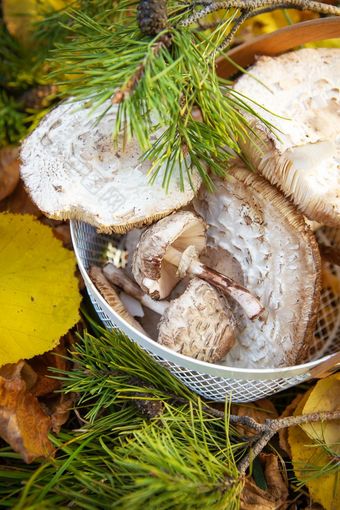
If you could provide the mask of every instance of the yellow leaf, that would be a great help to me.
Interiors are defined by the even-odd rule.
[[[312,390],[303,408],[302,414],[308,414],[316,412],[340,410],[340,373],[338,373],[319,381]],[[326,443],[331,449],[340,454],[340,420],[331,420],[333,421],[312,423],[302,425],[303,429],[311,439]]]
[[[31,37],[34,27],[34,23],[42,19],[41,15],[42,11],[46,13],[61,9],[67,5],[67,1],[65,0],[13,0],[2,0],[2,6],[3,14],[6,26],[10,34],[18,39],[22,44],[26,45],[31,43]]]
[[[340,507],[340,472],[334,470],[327,473],[325,468],[331,463],[332,459],[323,448],[304,432],[300,426],[290,427],[288,433],[288,439],[292,456],[292,460],[294,471],[296,478],[307,485],[312,499],[316,502],[321,504],[326,510],[338,510]],[[317,383],[315,387],[307,392],[297,406],[294,414],[297,415],[305,414],[306,404],[308,409],[308,402],[316,388],[321,382],[328,381],[325,379]],[[314,394],[311,405],[312,407],[315,398]],[[319,412],[326,409],[322,407]],[[329,379],[334,378],[332,375]]]
[[[79,311],[80,297],[77,278],[75,276],[75,262],[73,253],[62,247],[61,242],[54,237],[50,228],[43,225],[29,215],[6,214],[0,214],[0,365],[14,363],[23,358],[29,358],[47,351],[56,346],[60,339],[79,319]]]

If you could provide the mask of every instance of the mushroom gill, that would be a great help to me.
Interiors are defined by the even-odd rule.
[[[277,190],[261,177],[242,168],[234,168],[227,181],[215,180],[216,190],[212,193],[202,190],[194,202],[195,211],[201,215],[208,225],[207,237],[209,246],[223,249],[236,260],[242,269],[244,284],[249,291],[257,295],[266,310],[261,320],[251,321],[242,313],[238,312],[239,333],[235,344],[222,362],[227,365],[249,368],[260,368],[286,366],[292,365],[303,360],[313,335],[319,303],[320,287],[320,255],[313,233],[306,225],[303,217],[289,201]]]
[[[258,120],[251,120],[259,137],[252,142],[243,143],[243,151],[255,168],[273,184],[279,187],[298,207],[308,218],[330,226],[340,226],[340,49],[332,48],[320,48],[316,49],[303,49],[285,54],[278,57],[261,57],[248,73],[240,78],[235,85],[235,93],[246,97],[255,111],[277,128],[272,132]]]

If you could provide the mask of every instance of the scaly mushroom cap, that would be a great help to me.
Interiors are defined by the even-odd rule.
[[[227,355],[224,361],[225,365],[249,368],[261,368],[293,365],[304,358],[313,335],[319,302],[320,286],[320,256],[314,235],[305,223],[304,218],[284,196],[261,177],[242,168],[234,168],[229,179],[225,181],[216,181],[216,191],[212,193],[202,190],[199,197],[194,201],[194,207],[208,224],[207,239],[210,246],[222,248],[236,259],[242,270],[244,284],[248,290],[257,295],[265,309],[263,317],[255,321],[249,321],[239,310],[237,315],[240,331],[237,342]]]
[[[177,275],[177,267],[164,260],[167,248],[171,246],[183,252],[188,245],[193,245],[196,249],[198,254],[204,249],[206,244],[205,237],[205,226],[203,220],[191,212],[187,211],[179,211],[159,221],[144,231],[141,237],[133,258],[133,270],[134,278],[143,290],[149,294],[155,299],[163,299],[168,296],[180,279]]]
[[[232,347],[235,341],[236,322],[226,299],[211,285],[198,278],[193,278],[184,293],[176,299],[171,301],[160,321],[159,328],[158,343],[186,356],[190,356],[199,360],[214,363],[223,358]]]
[[[286,196],[291,198],[303,213],[310,219],[332,226],[340,226],[340,48],[320,49],[303,49],[275,57],[261,57],[251,69],[249,74],[243,75],[236,83],[235,90],[258,103],[258,106],[251,102],[251,106],[278,129],[277,137],[257,121],[252,121],[262,142],[256,140],[257,146],[248,142],[244,145],[243,149],[260,173],[281,189]],[[273,113],[263,110],[261,105]]]
[[[197,171],[192,172],[192,185],[184,178],[184,191],[180,191],[179,175],[173,179],[168,192],[162,188],[162,170],[154,185],[149,185],[148,171],[151,165],[149,161],[140,162],[142,153],[135,139],[129,142],[124,153],[116,149],[112,140],[112,134],[117,108],[113,108],[100,118],[110,104],[106,103],[91,113],[91,109],[86,107],[86,102],[62,103],[50,113],[24,142],[21,154],[22,162],[21,174],[32,197],[38,206],[47,216],[57,219],[79,219],[94,225],[101,232],[125,233],[132,228],[149,224],[190,202],[201,184]]]

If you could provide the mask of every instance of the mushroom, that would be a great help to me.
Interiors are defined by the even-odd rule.
[[[145,332],[141,325],[131,316],[123,304],[118,295],[107,280],[100,267],[92,266],[89,271],[90,278],[101,294],[110,306],[128,323],[136,329],[145,334]]]
[[[47,216],[57,219],[79,219],[94,225],[101,232],[112,233],[124,233],[133,228],[149,224],[190,202],[199,188],[201,180],[197,171],[193,170],[190,181],[187,176],[183,176],[184,190],[181,190],[181,174],[175,171],[167,192],[162,186],[162,170],[152,186],[148,174],[152,162],[141,160],[142,152],[134,138],[126,144],[124,151],[116,148],[112,140],[112,131],[116,118],[117,108],[108,101],[93,111],[88,105],[89,101],[62,103],[47,115],[23,144],[21,155],[22,162],[21,175],[34,201]],[[158,130],[153,136],[160,136],[162,131]]]
[[[258,171],[295,203],[308,218],[330,226],[339,226],[340,222],[340,59],[340,49],[332,48],[320,48],[316,49],[302,49],[276,57],[260,57],[249,73],[242,75],[235,85],[235,94],[242,94],[242,99],[250,104],[255,111],[277,128],[273,133],[259,121],[251,120],[259,138],[243,144],[244,153]]]
[[[198,276],[217,287],[223,292],[230,296],[240,304],[251,319],[257,318],[263,311],[263,307],[255,297],[246,289],[227,276],[219,273],[199,262],[198,256],[206,246],[205,225],[203,221],[190,211],[179,211],[159,221],[144,231],[141,237],[133,258],[133,272],[135,279],[142,289],[156,299],[162,299],[168,296],[179,280],[187,274],[191,276]]]
[[[222,359],[235,343],[236,322],[227,300],[211,285],[198,278],[193,278],[181,296],[169,302],[165,301],[154,301],[133,282],[128,277],[123,270],[117,268],[112,264],[108,264],[103,268],[103,272],[109,281],[122,289],[129,295],[141,302],[144,306],[148,307],[162,315],[158,327],[159,331],[158,338],[159,343],[180,353],[204,361],[214,363]]]
[[[203,361],[214,363],[223,359],[235,343],[236,323],[233,314],[227,301],[213,286],[195,276],[189,283],[187,288],[182,295],[170,302],[161,319],[159,326],[158,343],[170,348],[181,354]]]
[[[238,340],[223,361],[226,365],[248,368],[261,368],[287,366],[292,365],[303,360],[313,339],[320,295],[320,255],[314,235],[306,224],[302,215],[280,192],[261,177],[241,167],[234,167],[226,181],[216,180],[214,194],[201,189],[199,197],[193,202],[196,212],[200,214],[208,225],[207,236],[208,246],[219,248],[225,250],[226,256],[235,258],[242,270],[244,286],[257,295],[265,308],[265,312],[260,320],[251,322],[238,315]]]

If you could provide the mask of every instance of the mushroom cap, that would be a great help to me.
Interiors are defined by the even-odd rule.
[[[203,220],[190,211],[180,211],[162,219],[144,231],[141,237],[133,258],[133,274],[135,279],[142,289],[149,294],[155,299],[163,299],[168,296],[180,279],[177,273],[177,267],[164,260],[165,254],[170,245],[182,252],[190,245],[194,246],[198,254],[206,247],[205,230],[205,225]]]
[[[159,327],[158,343],[172,349],[181,354],[195,358],[199,360],[214,363],[223,358],[235,343],[236,322],[227,301],[213,286],[195,276],[190,282],[183,294],[171,302],[160,320]]]
[[[238,166],[232,170],[227,181],[215,180],[216,190],[213,194],[203,190],[194,202],[195,209],[204,219],[208,225],[207,240],[209,246],[222,248],[234,257],[242,269],[244,286],[251,292],[257,295],[265,309],[263,316],[255,321],[249,321],[241,310],[236,314],[240,331],[237,342],[222,362],[227,365],[248,368],[260,368],[290,366],[304,359],[311,341],[316,322],[320,293],[320,256],[317,244],[312,232],[306,224],[302,215],[280,192],[261,177]]]
[[[260,121],[252,120],[261,141],[243,143],[243,149],[258,171],[273,184],[278,186],[286,196],[290,198],[309,219],[333,226],[340,226],[340,48],[319,48],[317,49],[303,49],[274,57],[260,57],[249,73],[242,76],[235,84],[235,90],[258,104],[250,103],[254,110],[278,129],[277,136],[269,131]],[[261,105],[270,111],[262,110]]]
[[[106,112],[111,102],[106,102],[93,112],[85,101],[74,103],[67,102],[58,106],[46,116],[24,143],[21,152],[22,165],[21,175],[31,196],[39,207],[47,216],[57,219],[79,219],[87,222],[98,228],[100,232],[124,233],[133,228],[149,224],[190,202],[201,183],[197,170],[192,172],[192,188],[186,175],[184,177],[184,191],[180,191],[180,174],[175,172],[167,192],[162,186],[162,168],[154,184],[150,186],[148,172],[151,166],[151,161],[140,161],[142,153],[135,138],[128,142],[124,152],[117,150],[112,139],[112,133],[118,107],[111,105],[111,109]],[[162,133],[157,131],[154,136]]]

